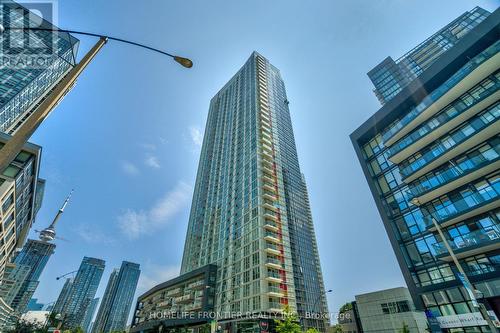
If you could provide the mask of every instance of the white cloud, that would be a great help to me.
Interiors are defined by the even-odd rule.
[[[112,244],[115,240],[111,238],[109,234],[105,234],[102,230],[94,226],[84,225],[79,225],[76,230],[78,234],[85,242],[93,244]]]
[[[203,136],[200,129],[198,127],[192,126],[189,129],[191,139],[194,145],[198,147],[201,147],[203,142]]]
[[[133,164],[127,161],[123,161],[121,164],[122,171],[129,175],[135,175],[139,174],[139,169]]]
[[[162,167],[161,166],[158,157],[151,155],[146,158],[145,163],[148,166],[152,168],[158,169]]]
[[[168,192],[161,198],[148,210],[139,210],[127,209],[123,214],[118,217],[118,224],[122,232],[127,236],[132,239],[149,234],[169,223],[172,218],[188,203],[192,190],[191,186],[183,182],[179,182],[174,189]]]
[[[142,294],[153,287],[158,284],[169,280],[179,275],[180,271],[180,266],[164,266],[150,265],[146,265],[146,267],[142,267],[142,272],[140,278],[138,282],[137,294]]]

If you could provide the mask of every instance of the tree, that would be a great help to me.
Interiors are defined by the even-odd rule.
[[[302,331],[300,325],[299,325],[297,316],[293,313],[288,305],[284,307],[283,312],[283,318],[281,319],[275,319],[276,327],[276,332],[279,333],[302,333]]]
[[[332,333],[341,333],[343,332],[342,327],[340,324],[337,324],[333,326],[332,325],[329,331]]]
[[[340,308],[339,313],[343,313],[348,311],[351,310],[352,310],[352,303],[349,302],[345,304]]]
[[[308,328],[305,333],[321,333],[315,328]]]
[[[403,321],[403,326],[401,330],[400,329],[400,333],[410,333],[410,331],[407,324],[404,322]]]

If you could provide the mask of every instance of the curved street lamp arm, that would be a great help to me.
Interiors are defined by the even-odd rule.
[[[27,30],[44,31],[61,32],[80,35],[90,36],[94,37],[103,38],[132,45],[162,54],[168,56],[172,58],[183,66],[187,68],[191,68],[193,64],[190,59],[174,55],[156,48],[147,45],[132,41],[120,38],[87,32],[71,30],[55,28],[41,28],[37,27],[17,28],[1,26],[0,31],[9,30],[20,30],[22,31]]]

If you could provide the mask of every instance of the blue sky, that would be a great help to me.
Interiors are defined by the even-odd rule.
[[[405,284],[348,136],[356,128],[380,107],[365,73],[387,56],[398,57],[475,4],[494,11],[497,1],[441,0],[379,0],[297,1],[293,0],[213,1],[112,0],[102,1],[59,1],[58,23],[61,28],[102,33],[141,42],[192,58],[195,64],[191,70],[184,69],[165,57],[125,45],[109,42],[80,78],[76,86],[38,130],[31,140],[43,146],[42,175],[47,181],[44,202],[33,229],[48,225],[68,192],[75,187],[75,193],[58,227],[58,234],[70,242],[58,241],[56,252],[48,263],[35,296],[43,303],[55,302],[64,282],[54,277],[78,268],[83,255],[106,259],[106,269],[98,293],[102,295],[111,270],[125,260],[141,263],[142,272],[138,293],[178,274],[209,100],[243,64],[255,49],[280,69],[286,85],[301,167],[308,185],[326,287],[334,292],[328,296],[330,310],[334,312],[357,294]],[[95,40],[82,38],[80,58]]]

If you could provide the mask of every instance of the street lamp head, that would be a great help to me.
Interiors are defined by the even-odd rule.
[[[183,67],[187,68],[191,68],[193,66],[193,62],[190,59],[178,56],[174,56],[174,60],[183,66]]]
[[[334,290],[329,289],[328,291],[327,289],[327,293],[330,293]]]

